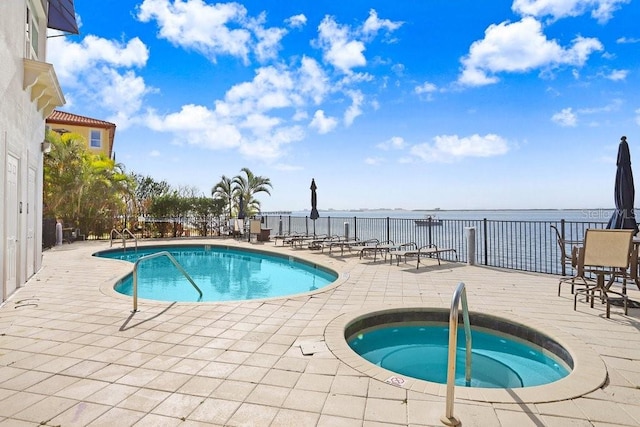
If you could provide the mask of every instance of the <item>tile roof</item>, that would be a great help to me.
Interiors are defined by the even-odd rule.
[[[70,113],[57,110],[54,110],[51,114],[46,121],[50,123],[55,123],[74,124],[81,125],[107,128],[116,126],[116,124],[105,121]]]

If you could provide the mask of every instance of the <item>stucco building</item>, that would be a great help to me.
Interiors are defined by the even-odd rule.
[[[0,88],[0,186],[4,195],[0,200],[0,253],[1,301],[5,300],[40,268],[42,256],[42,208],[43,156],[48,147],[43,143],[45,132],[45,119],[59,106],[66,103],[52,64],[46,62],[47,29],[51,28],[70,33],[78,32],[72,0],[2,0],[0,4]]]
[[[115,124],[105,121],[66,112],[54,110],[50,116],[46,119],[47,128],[61,134],[72,132],[83,136],[87,144],[87,148],[91,153],[96,154],[102,153],[111,159],[113,154],[113,147],[116,128]]]

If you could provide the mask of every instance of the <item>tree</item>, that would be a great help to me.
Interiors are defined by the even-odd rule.
[[[212,189],[212,197],[215,199],[224,200],[224,205],[228,208],[229,216],[232,217],[232,212],[234,192],[232,180],[226,176],[222,175],[221,179]]]
[[[146,216],[153,198],[169,194],[171,190],[171,186],[165,181],[156,182],[152,177],[135,174],[131,174],[132,178],[135,182],[135,197],[138,214],[142,216]]]
[[[249,168],[245,167],[240,170],[245,174],[243,175],[239,175],[233,178],[232,182],[234,186],[233,191],[236,200],[239,202],[240,194],[243,198],[245,212],[248,216],[252,216],[256,214],[260,211],[260,201],[254,197],[257,193],[264,192],[270,195],[270,190],[272,186],[269,178],[254,175],[252,171]]]
[[[66,224],[79,228],[86,233],[102,234],[113,225],[113,219],[124,211],[126,198],[132,189],[132,182],[123,171],[123,167],[103,154],[94,155],[88,151],[83,136],[73,133],[67,133],[61,136],[51,131],[45,136],[52,145],[52,151],[44,158],[44,176],[43,189],[44,215],[50,217],[61,217]]]

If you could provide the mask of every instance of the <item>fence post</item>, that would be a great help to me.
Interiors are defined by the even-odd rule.
[[[344,222],[344,237],[347,242],[349,239],[349,224],[348,222]]]
[[[353,231],[354,239],[357,239],[357,217],[354,216],[354,224]]]
[[[483,220],[484,246],[484,249],[483,247],[484,253],[484,265],[488,265],[488,221],[485,217]]]
[[[390,239],[390,218],[388,217],[386,217],[386,238],[385,240],[389,241]]]
[[[562,243],[566,240],[565,235],[565,220],[561,219],[560,223],[560,227],[561,243]],[[566,276],[566,266],[564,260],[562,260],[561,265],[561,272],[562,276]]]
[[[467,265],[476,265],[476,227],[465,227],[465,233],[467,241]]]

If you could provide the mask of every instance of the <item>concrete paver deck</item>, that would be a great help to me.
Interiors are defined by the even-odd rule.
[[[640,309],[630,308],[626,317],[620,307],[613,307],[610,320],[599,303],[592,309],[582,301],[573,312],[573,299],[567,290],[557,297],[557,277],[454,263],[428,263],[416,271],[414,263],[397,266],[347,253],[343,256],[264,244],[212,239],[187,241],[191,243],[234,245],[294,255],[339,271],[338,284],[310,294],[264,300],[215,303],[176,303],[139,300],[139,311],[133,314],[131,299],[113,292],[113,284],[132,270],[132,264],[90,256],[96,251],[109,248],[106,242],[79,242],[45,251],[42,269],[0,307],[0,426],[107,426],[439,426],[446,407],[442,386],[423,382],[401,387],[385,383],[381,368],[342,355],[336,344],[340,332],[335,319],[385,307],[420,306],[448,308],[457,283],[465,282],[470,309],[540,325],[578,342],[578,351],[593,352],[606,369],[605,383],[582,395],[562,399],[573,390],[547,389],[531,401],[479,399],[475,390],[456,388],[455,414],[465,426],[640,426]],[[640,300],[640,291],[631,286],[630,299]]]

